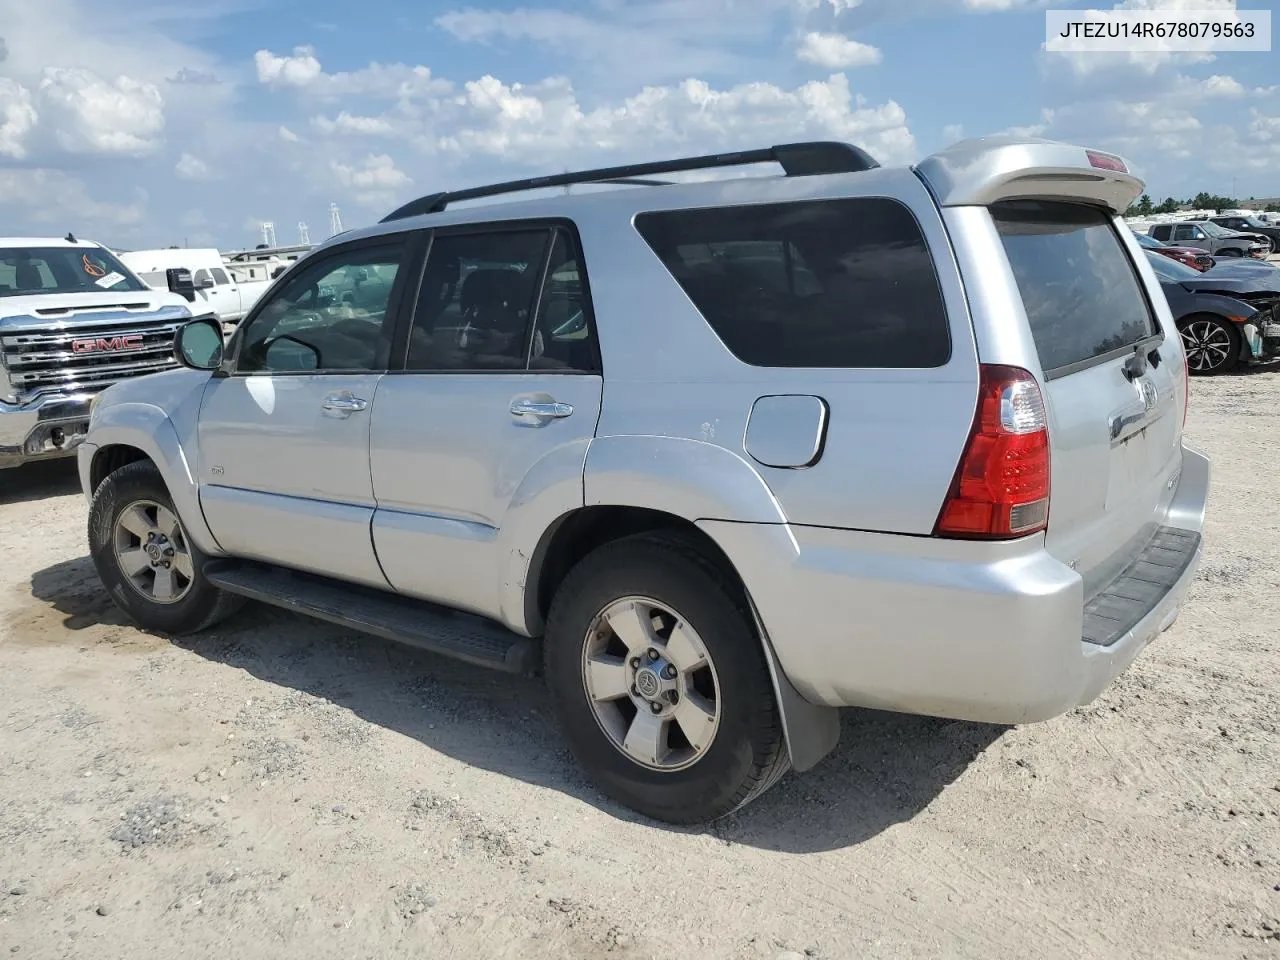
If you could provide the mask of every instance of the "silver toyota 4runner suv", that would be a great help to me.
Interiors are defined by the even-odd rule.
[[[1144,187],[1119,157],[1051,141],[967,140],[912,167],[882,168],[855,146],[819,142],[569,174],[420,197],[373,226],[333,238],[298,263],[225,343],[215,322],[189,321],[174,347],[185,368],[114,386],[101,395],[79,457],[93,561],[116,603],[142,627],[178,635],[207,628],[251,598],[502,671],[543,671],[566,737],[581,765],[621,804],[672,823],[711,820],[743,806],[792,769],[811,769],[838,741],[838,707],[857,706],[1005,724],[1044,720],[1092,700],[1173,620],[1199,560],[1210,463],[1181,443],[1188,388],[1183,347],[1151,266],[1119,216]],[[773,161],[782,175],[691,183],[663,182],[663,174]],[[613,188],[470,206],[460,201],[575,183]]]

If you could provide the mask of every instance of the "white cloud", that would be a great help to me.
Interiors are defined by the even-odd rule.
[[[397,167],[390,155],[371,153],[352,165],[336,161],[330,161],[330,167],[337,182],[353,191],[357,202],[367,206],[378,207],[389,205],[399,190],[412,183],[411,178]]]
[[[26,155],[25,140],[37,123],[38,115],[32,101],[31,92],[24,86],[8,78],[0,78],[0,155],[22,160]]]
[[[858,42],[840,34],[808,32],[803,37],[796,53],[800,60],[829,69],[854,68],[879,64],[882,60],[881,51],[876,47]]]
[[[1204,95],[1210,97],[1241,97],[1246,94],[1246,90],[1240,82],[1229,76],[1213,75],[1206,79],[1202,85]]]
[[[323,136],[362,134],[397,135],[424,153],[456,158],[479,154],[522,166],[583,165],[587,156],[608,154],[652,156],[656,150],[677,149],[686,152],[702,149],[731,148],[810,137],[848,139],[857,142],[886,163],[914,160],[915,145],[902,108],[892,100],[874,107],[852,91],[846,75],[837,73],[790,90],[764,82],[743,83],[719,90],[704,80],[689,79],[667,86],[649,85],[629,97],[587,109],[568,79],[556,76],[533,84],[507,83],[487,74],[458,88],[437,80],[437,93],[419,89],[416,96],[401,98],[387,114],[370,116],[347,113],[313,119],[313,129]],[[356,74],[321,75],[335,79]]]
[[[6,204],[17,206],[26,220],[33,225],[56,224],[60,236],[69,224],[90,224],[115,230],[122,226],[140,223],[145,216],[147,196],[140,188],[135,190],[135,203],[122,203],[100,200],[90,192],[83,181],[56,170],[26,168],[22,169],[0,169],[0,195]]]
[[[385,117],[354,115],[342,110],[335,118],[317,116],[312,118],[311,123],[317,130],[324,134],[339,134],[361,136],[384,136],[393,134],[396,130],[392,123]]]
[[[300,46],[295,48],[292,56],[277,55],[266,49],[259,49],[255,54],[258,81],[268,86],[294,88],[319,97],[365,96],[382,99],[409,99],[446,93],[452,88],[449,83],[435,79],[428,67],[420,65],[370,63],[367,67],[356,71],[332,73],[325,72],[313,48]]]
[[[1266,143],[1273,143],[1280,148],[1280,116],[1270,116],[1263,114],[1256,110],[1252,110],[1249,128],[1249,133],[1252,139]]]
[[[212,179],[212,173],[208,165],[201,159],[189,153],[183,152],[174,168],[177,176],[181,179],[194,181]]]
[[[280,125],[277,131],[279,137],[286,142],[299,142],[300,137],[285,125]]]
[[[964,127],[960,124],[952,124],[942,127],[942,138],[949,145],[964,139]]]
[[[852,10],[862,5],[863,0],[796,0],[796,7],[803,12],[810,12],[828,8],[836,15]]]
[[[261,83],[281,86],[304,87],[315,81],[322,73],[321,63],[314,55],[313,47],[305,46],[294,47],[293,56],[278,56],[265,49],[257,50],[254,56],[258,79]]]
[[[45,69],[39,88],[42,113],[47,113],[55,129],[58,142],[68,152],[137,155],[149,153],[160,146],[159,136],[165,127],[164,100],[155,84],[122,75],[109,81],[86,69],[50,67]]]

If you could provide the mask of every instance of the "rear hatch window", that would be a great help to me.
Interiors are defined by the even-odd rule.
[[[1137,273],[1107,213],[1085,205],[1039,201],[1013,201],[992,205],[991,212],[1019,289],[1045,377],[1061,376],[1124,353],[1159,331]]]

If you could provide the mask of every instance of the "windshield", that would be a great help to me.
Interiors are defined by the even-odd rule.
[[[1148,253],[1148,258],[1158,277],[1163,280],[1178,282],[1184,280],[1193,280],[1202,276],[1199,271],[1162,255],[1152,253]]]
[[[1243,219],[1246,224],[1247,225],[1252,228],[1267,228],[1268,225],[1254,217],[1247,217]]]
[[[1208,236],[1220,239],[1234,235],[1236,231],[1228,230],[1215,223],[1208,221],[1198,222],[1198,224]]]
[[[1149,248],[1159,248],[1165,246],[1165,244],[1147,235],[1134,233],[1135,236],[1141,246]]]
[[[20,248],[0,249],[0,297],[24,296],[59,293],[141,292],[148,289],[106,249],[99,247],[57,247],[53,248]]]

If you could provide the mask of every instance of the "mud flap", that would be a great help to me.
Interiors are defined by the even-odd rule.
[[[785,743],[790,756],[791,768],[797,772],[804,772],[815,766],[838,745],[840,734],[840,716],[837,708],[810,702],[800,695],[786,676],[776,656],[753,599],[748,594],[747,599],[755,626],[763,646],[781,717]]]

